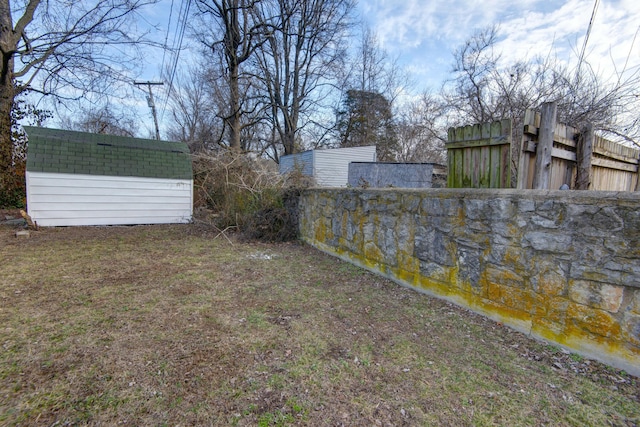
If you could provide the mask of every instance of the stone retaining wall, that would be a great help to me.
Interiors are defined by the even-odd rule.
[[[444,189],[410,190],[386,189],[309,189],[302,194],[300,202],[300,230],[303,240],[317,248],[384,275],[399,283],[448,300],[483,314],[523,332],[640,375],[640,193],[512,190]]]

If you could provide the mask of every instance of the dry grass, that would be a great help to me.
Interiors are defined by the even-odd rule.
[[[531,340],[500,325],[446,303],[419,294],[299,244],[231,243],[192,225],[48,229],[32,233],[31,239],[15,239],[12,228],[0,228],[0,345],[0,425],[272,425],[349,426],[392,425],[637,425],[640,421],[639,384],[635,378]]]

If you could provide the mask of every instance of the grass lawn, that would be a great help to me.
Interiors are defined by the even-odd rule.
[[[0,425],[17,425],[260,426],[401,426],[640,425],[640,381],[626,374],[535,341],[473,313],[410,290],[300,244],[268,244],[227,240],[193,225],[45,229],[31,233],[31,238],[16,238],[12,228],[0,227]]]

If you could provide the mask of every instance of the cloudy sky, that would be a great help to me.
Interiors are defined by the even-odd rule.
[[[574,0],[564,1],[542,0],[361,0],[358,7],[362,16],[377,33],[380,42],[387,51],[410,70],[418,86],[437,88],[447,76],[452,64],[452,51],[463,43],[475,30],[494,24],[499,25],[500,42],[498,46],[506,62],[535,56],[553,54],[570,65],[576,65],[594,8],[594,0]],[[603,76],[612,78],[625,67],[629,70],[640,68],[640,3],[636,0],[603,0],[598,3],[584,58]]]

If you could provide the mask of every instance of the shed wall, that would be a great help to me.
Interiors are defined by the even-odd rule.
[[[191,220],[193,201],[192,180],[88,175],[44,173],[46,172],[26,172],[28,214],[41,226],[121,225],[176,223],[186,223]]]
[[[291,155],[283,156],[280,159],[279,170],[281,174],[285,174],[293,171],[297,168],[300,168],[302,174],[308,176],[313,176],[313,151],[307,151],[305,152],[299,153]]]
[[[314,151],[314,175],[318,186],[331,187],[346,187],[348,183],[349,167],[349,163],[354,162],[376,162],[376,146],[366,146],[329,150],[318,150]]]

